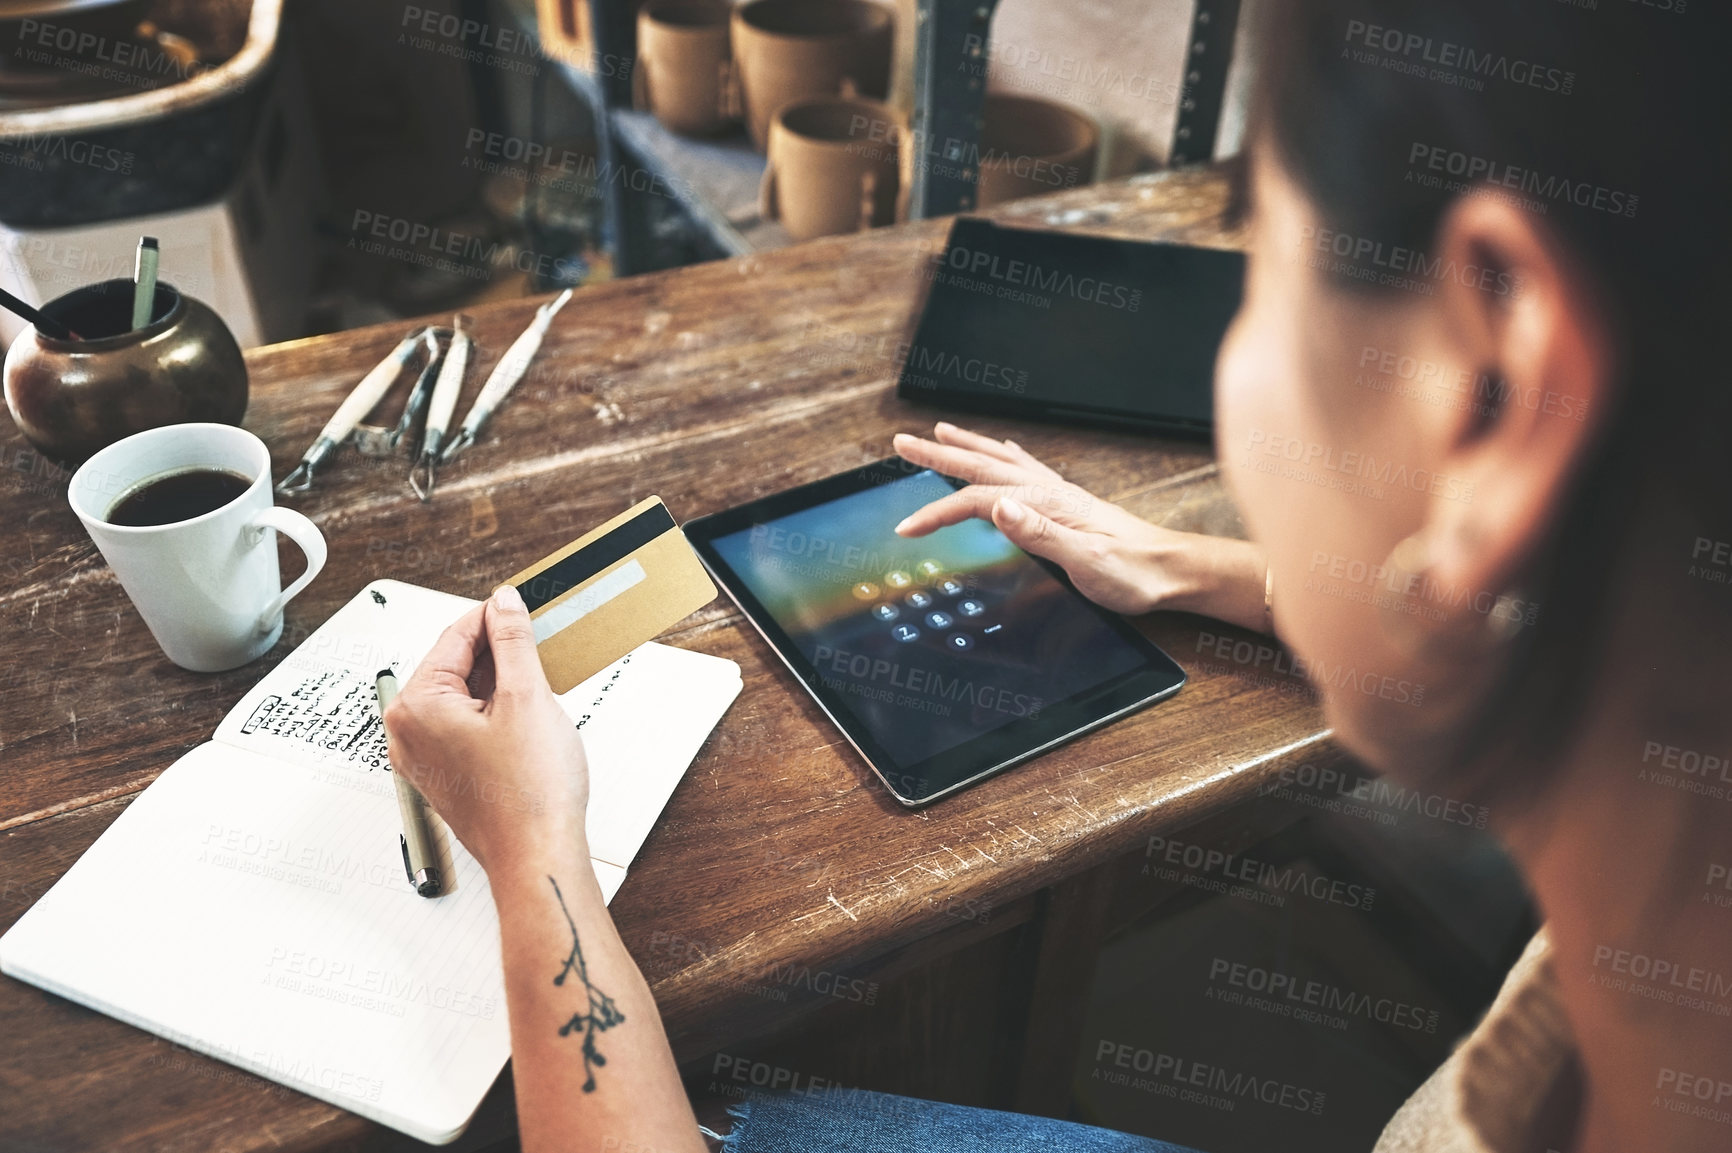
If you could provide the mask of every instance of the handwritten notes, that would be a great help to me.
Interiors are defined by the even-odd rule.
[[[272,692],[255,702],[238,729],[241,735],[269,742],[277,755],[290,755],[305,764],[308,752],[322,764],[337,762],[368,770],[388,769],[387,748],[375,686],[367,675],[354,667],[330,664],[302,671],[299,683],[287,691]],[[294,752],[276,746],[281,742]]]

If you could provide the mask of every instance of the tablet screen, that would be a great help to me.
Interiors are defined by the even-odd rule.
[[[891,474],[880,483],[715,537],[711,547],[816,672],[831,702],[846,710],[902,766],[916,764],[1147,666],[1148,653],[988,523],[973,519],[913,541],[896,536],[893,527],[914,510],[955,490],[950,482],[931,471]]]

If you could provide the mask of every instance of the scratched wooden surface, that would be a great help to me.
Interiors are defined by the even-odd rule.
[[[369,580],[386,575],[471,596],[652,492],[685,520],[887,455],[892,432],[925,428],[938,414],[894,398],[895,351],[907,331],[922,270],[942,245],[945,223],[929,222],[585,288],[557,320],[528,379],[426,506],[408,494],[400,461],[384,467],[347,451],[295,505],[319,524],[331,547],[327,569],[289,610],[284,642],[257,665],[217,676],[183,673],[165,660],[65,503],[65,483],[36,468],[9,422],[0,438],[0,517],[6,569],[0,604],[7,650],[0,704],[0,931],[11,924],[168,764],[207,737],[245,689]],[[967,926],[969,909],[1014,909],[1024,897],[1242,800],[1284,763],[1334,755],[1311,697],[1296,681],[1208,655],[1206,637],[1231,631],[1201,619],[1160,613],[1139,623],[1192,674],[1177,698],[918,813],[893,803],[731,605],[720,599],[663,638],[740,663],[745,689],[691,769],[612,906],[624,938],[647,972],[681,1059],[698,1056],[824,1000],[822,973],[851,979]],[[0,986],[0,1146],[9,1150],[386,1148],[402,1143],[388,1131],[8,979]],[[1173,527],[1237,535],[1241,530],[1206,446],[983,419],[974,426],[1016,439],[1093,492]],[[408,329],[398,324],[259,349],[248,355],[253,393],[245,424],[267,442],[282,476],[352,384]],[[1220,222],[1224,183],[1206,172],[1109,185],[1001,207],[993,216],[1034,226],[1232,246]],[[534,300],[480,309],[470,391],[530,317]],[[509,1084],[491,1095],[476,1134],[509,1125]]]

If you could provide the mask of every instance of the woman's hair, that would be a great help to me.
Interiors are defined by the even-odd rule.
[[[1657,561],[1627,556],[1645,511],[1664,499],[1709,539],[1732,535],[1732,376],[1717,354],[1728,319],[1728,132],[1727,0],[1263,0],[1253,135],[1296,180],[1348,265],[1372,244],[1356,275],[1331,273],[1343,292],[1404,292],[1360,278],[1380,261],[1418,281],[1443,275],[1429,257],[1447,208],[1470,189],[1510,197],[1543,222],[1611,328],[1615,384],[1590,457],[1555,516],[1548,540],[1524,576],[1523,599],[1539,605],[1537,621],[1512,641],[1498,684],[1448,760],[1457,768],[1514,758],[1549,765],[1579,729],[1619,597],[1656,593],[1630,583],[1635,570],[1677,572],[1681,611],[1729,612],[1732,589],[1687,580],[1692,539]],[[1454,789],[1511,800],[1539,783],[1539,773],[1494,779],[1489,772],[1448,782]]]

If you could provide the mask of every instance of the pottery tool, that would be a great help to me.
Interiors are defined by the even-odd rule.
[[[426,328],[418,328],[403,339],[389,355],[364,376],[338,408],[303,457],[299,465],[276,486],[276,493],[296,494],[308,491],[317,470],[324,465],[356,428],[362,418],[373,409],[395,382],[402,368],[408,364],[428,334]]]
[[[416,455],[418,430],[428,409],[430,399],[446,353],[439,348],[439,337],[450,337],[453,330],[442,328],[429,329],[429,358],[410,395],[400,419],[391,436],[392,449],[402,448],[412,457]]]
[[[552,301],[540,307],[531,323],[509,348],[492,371],[466,417],[457,435],[446,447],[440,457],[440,464],[448,464],[475,441],[485,423],[526,372],[540,346],[552,319],[571,297],[573,289],[568,288]]]
[[[460,393],[473,343],[465,330],[468,319],[464,314],[454,316],[451,339],[431,397],[417,462],[411,467],[409,483],[412,490],[423,503],[430,500],[436,481],[436,470],[440,452]]]
[[[29,322],[40,331],[53,338],[63,340],[81,340],[80,336],[59,322],[54,320],[10,293],[0,288],[0,305]]]
[[[356,425],[353,436],[358,451],[364,456],[382,458],[396,455],[406,437],[413,444],[414,428],[426,406],[426,399],[438,371],[442,354],[438,341],[441,335],[449,335],[450,329],[430,327],[422,330],[427,352],[427,360],[416,380],[399,420],[394,426],[374,425]]]
[[[159,247],[157,239],[152,236],[143,236],[140,241],[136,257],[133,307],[131,328],[135,330],[145,327],[150,323],[156,293],[159,259]]]

